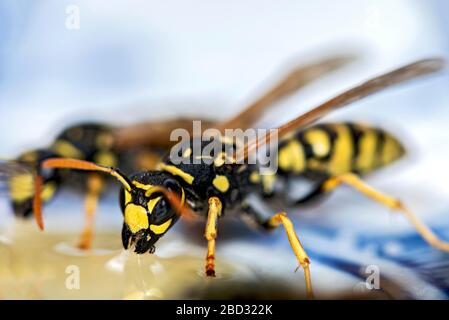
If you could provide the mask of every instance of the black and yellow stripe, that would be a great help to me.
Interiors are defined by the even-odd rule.
[[[389,133],[381,129],[357,123],[330,123],[316,125],[299,132],[282,141],[279,148],[279,167],[281,172],[297,175],[307,173],[320,173],[333,176],[349,172],[364,174],[370,173],[376,169],[387,165],[398,159],[406,152],[400,141]]]
[[[113,128],[104,125],[93,123],[86,123],[70,127],[63,131],[55,140],[49,148],[60,157],[77,159],[81,160],[92,161],[103,166],[114,167],[119,165],[118,155],[116,153],[114,149],[114,138],[112,134]]]

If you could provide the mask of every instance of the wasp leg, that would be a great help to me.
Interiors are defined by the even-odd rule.
[[[81,249],[87,250],[92,247],[95,213],[97,208],[98,200],[100,194],[103,189],[104,182],[103,178],[98,175],[94,173],[88,176],[87,187],[87,193],[85,203],[85,222],[84,227],[82,232],[77,246]]]
[[[287,236],[293,251],[297,258],[299,263],[303,269],[305,277],[307,294],[308,298],[313,298],[313,293],[311,280],[310,269],[309,270],[310,261],[303,247],[298,238],[293,225],[292,221],[288,218],[287,213],[281,212],[276,214],[268,221],[268,225],[272,227],[277,227],[282,224],[287,234]]]
[[[34,189],[33,206],[33,214],[36,222],[38,226],[41,230],[44,230],[44,225],[42,211],[42,198],[43,180],[42,176],[38,175],[36,175],[34,181],[34,185],[35,191]]]
[[[246,201],[243,209],[250,215],[252,219],[265,229],[271,229],[276,228],[282,225],[285,230],[292,249],[301,267],[303,268],[306,285],[307,298],[313,299],[313,291],[309,266],[310,264],[310,260],[301,243],[299,240],[294,228],[292,221],[288,218],[287,213],[283,212],[277,213],[274,215],[268,216],[267,211],[267,207],[260,198],[250,196]]]
[[[207,276],[215,276],[215,241],[217,234],[217,222],[218,218],[221,214],[222,208],[222,204],[220,200],[216,197],[211,197],[208,202],[209,202],[209,207],[207,220],[205,230],[204,236],[208,242],[207,250],[205,271]]]
[[[399,200],[384,194],[380,192],[363,182],[356,174],[351,173],[347,173],[328,179],[323,185],[323,190],[326,192],[332,191],[342,183],[347,184],[371,199],[388,207],[391,209],[401,212],[411,223],[422,237],[426,241],[432,246],[444,251],[449,252],[449,243],[446,242],[440,239],[412,212],[403,204]]]

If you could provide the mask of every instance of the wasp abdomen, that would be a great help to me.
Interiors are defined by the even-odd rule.
[[[403,145],[391,134],[381,129],[358,123],[330,123],[315,125],[291,135],[282,141],[279,150],[279,167],[281,171],[290,174],[322,173],[328,175],[336,175],[349,172],[354,172],[365,174],[391,163],[400,158],[405,152]]]

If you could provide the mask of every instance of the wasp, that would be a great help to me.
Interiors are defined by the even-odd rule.
[[[178,118],[159,121],[147,121],[129,126],[117,127],[99,123],[82,123],[71,126],[59,133],[49,147],[25,152],[17,157],[16,162],[29,166],[34,172],[22,172],[9,178],[11,202],[15,215],[19,217],[26,217],[31,216],[33,209],[33,199],[35,191],[32,187],[24,188],[23,185],[33,185],[34,181],[40,185],[42,190],[40,198],[43,203],[49,203],[63,185],[72,185],[73,177],[69,172],[61,170],[42,170],[42,164],[45,160],[56,157],[76,159],[93,162],[103,166],[125,168],[129,173],[144,169],[154,169],[161,159],[162,155],[166,153],[174,143],[169,138],[171,132],[177,128],[184,128],[190,131],[193,119],[187,118]],[[326,73],[336,70],[354,59],[348,55],[336,55],[297,66],[291,70],[273,86],[236,116],[221,124],[207,119],[202,119],[201,123],[205,129],[215,126],[221,126],[247,128],[255,122],[266,108]],[[86,188],[85,211],[85,221],[78,244],[80,249],[88,249],[92,247],[94,218],[98,200],[105,188],[105,177],[96,173],[88,174],[87,179],[81,179],[81,184]],[[40,229],[44,228],[43,224],[39,224]]]
[[[29,167],[33,171],[12,175],[9,179],[9,190],[11,205],[16,216],[26,218],[31,216],[33,212],[33,198],[36,191],[31,187],[24,188],[24,185],[32,186],[36,183],[42,184],[41,197],[43,203],[49,203],[63,186],[74,186],[85,185],[86,189],[85,210],[85,223],[78,242],[79,249],[91,249],[93,238],[93,230],[95,213],[98,201],[106,187],[106,180],[104,176],[93,173],[80,179],[79,175],[74,176],[71,172],[59,170],[43,171],[41,167],[42,162],[47,159],[56,157],[71,158],[94,162],[106,166],[118,166],[128,168],[128,170],[135,170],[143,165],[147,168],[154,168],[164,150],[162,144],[155,144],[150,148],[139,150],[134,142],[129,148],[122,145],[124,135],[119,134],[129,128],[118,128],[98,123],[82,123],[70,127],[62,131],[55,139],[48,148],[37,149],[28,151],[20,155],[15,162]],[[186,119],[176,119],[163,122],[146,123],[157,131],[161,128],[168,129],[184,126],[192,120]],[[38,226],[43,229],[43,225]]]
[[[220,135],[214,137],[222,142],[220,150],[208,156],[205,150],[209,145],[194,138],[181,148],[181,156],[185,161],[175,161],[172,156],[166,156],[159,165],[157,170],[147,170],[126,176],[118,169],[81,160],[64,158],[48,158],[40,166],[45,170],[69,169],[107,174],[116,178],[122,186],[119,196],[124,220],[122,231],[122,241],[125,249],[132,247],[137,254],[154,253],[157,241],[182,217],[202,217],[205,221],[204,236],[208,244],[205,261],[205,275],[215,276],[215,252],[218,229],[218,220],[228,212],[236,212],[265,230],[271,230],[283,225],[293,252],[304,272],[307,295],[313,297],[312,281],[309,258],[295,231],[294,225],[286,212],[275,213],[265,199],[271,196],[282,196],[275,187],[276,181],[287,185],[289,180],[302,177],[317,181],[317,187],[308,195],[289,204],[304,203],[322,194],[330,192],[342,184],[347,184],[372,199],[392,209],[398,210],[414,225],[420,235],[431,245],[449,252],[449,244],[441,240],[400,201],[367,185],[360,177],[392,163],[404,154],[404,147],[394,136],[378,128],[349,123],[313,124],[329,113],[386,88],[441,70],[445,62],[440,59],[428,59],[418,61],[371,79],[340,94],[270,132],[268,136],[244,142],[231,141]],[[248,158],[278,136],[279,170],[271,174],[261,174],[258,163],[247,163]],[[40,192],[42,186],[37,182],[34,197],[34,211],[38,221],[42,219]],[[193,152],[193,145],[200,143],[200,153]],[[207,161],[193,162],[198,157]]]

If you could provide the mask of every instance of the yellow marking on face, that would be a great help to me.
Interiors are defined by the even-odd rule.
[[[154,208],[162,197],[163,196],[160,196],[149,200],[147,205],[148,211],[151,214],[152,213]]]
[[[276,175],[274,174],[266,174],[268,175],[263,175],[261,176],[263,189],[266,194],[273,192],[276,179]]]
[[[372,129],[366,128],[363,132],[362,136],[360,138],[358,143],[359,151],[357,158],[355,162],[356,169],[363,173],[366,173],[372,170],[376,165],[376,150],[378,142],[378,135],[376,131]]]
[[[130,192],[125,189],[124,190],[124,195],[125,201],[125,205],[131,202],[132,200],[132,196]]]
[[[191,175],[172,165],[167,165],[163,163],[161,163],[160,166],[161,170],[167,171],[173,175],[178,176],[183,179],[186,183],[191,184],[193,183],[194,179],[195,178]]]
[[[140,189],[147,191],[153,187],[153,185],[147,185],[139,182],[135,180],[133,180],[132,183],[134,186]]]
[[[114,139],[112,135],[109,133],[102,133],[98,135],[96,139],[96,145],[100,148],[111,148],[114,143]]]
[[[100,165],[106,166],[109,167],[115,167],[117,164],[117,159],[114,153],[106,151],[102,151],[104,152],[98,152],[94,157],[94,162]]]
[[[125,211],[125,222],[130,229],[132,233],[136,233],[141,230],[143,229],[147,229],[149,225],[148,217],[147,215],[147,211],[144,207],[136,205],[131,203],[126,206]]]
[[[152,224],[150,227],[150,230],[154,232],[155,234],[159,235],[165,233],[170,226],[172,222],[172,219],[170,219],[160,225],[156,225]]]
[[[307,142],[310,143],[314,153],[317,157],[323,157],[329,154],[331,146],[331,144],[329,136],[326,132],[320,129],[311,129],[306,131],[304,137]]]
[[[295,173],[300,173],[304,171],[306,165],[305,158],[305,153],[302,145],[296,140],[292,140],[279,150],[279,166],[282,170]]]
[[[229,181],[227,177],[223,175],[217,175],[214,179],[212,183],[216,189],[223,193],[227,192],[230,186],[230,185]]]
[[[331,158],[329,162],[329,173],[336,175],[344,173],[350,171],[352,166],[353,144],[351,133],[349,129],[346,125],[337,124],[333,126],[333,127],[337,134],[334,144],[333,152]]]
[[[52,146],[52,150],[59,154],[60,155],[69,158],[82,159],[84,158],[84,154],[78,149],[69,142],[64,140],[57,140]]]
[[[259,183],[261,181],[260,174],[257,172],[255,171],[251,173],[249,178],[250,182],[254,183],[255,184]]]
[[[183,157],[187,158],[191,156],[192,152],[192,149],[190,148],[188,148],[184,151],[183,156]]]
[[[50,200],[54,195],[57,188],[56,184],[53,182],[49,182],[45,184],[44,185],[41,194],[41,198],[44,202]]]
[[[33,197],[34,193],[34,178],[32,174],[26,173],[28,174],[22,174],[14,176],[10,179],[9,184],[9,188],[11,199],[15,202],[21,202],[29,199]]]

